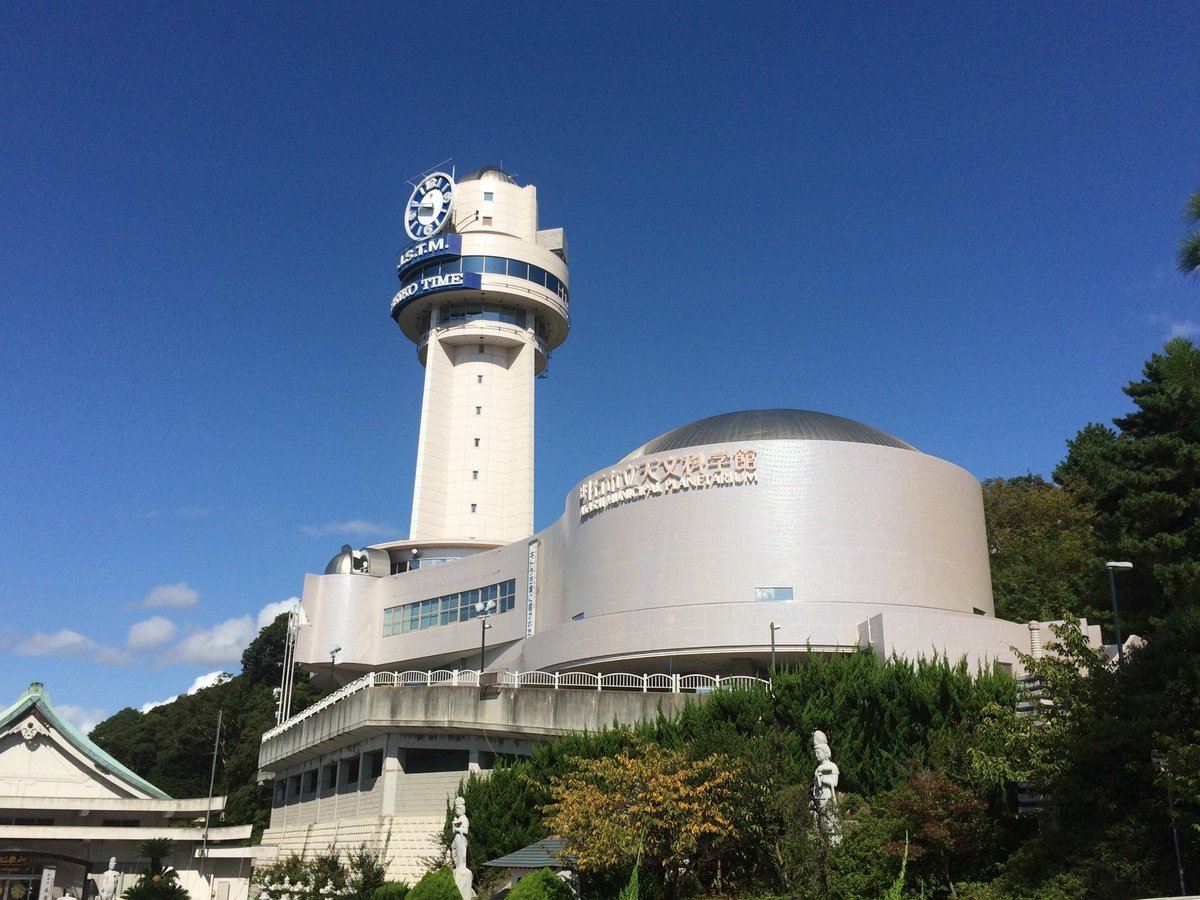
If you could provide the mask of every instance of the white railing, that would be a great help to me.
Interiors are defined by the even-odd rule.
[[[603,690],[642,692],[706,693],[719,688],[738,687],[770,687],[770,680],[750,676],[729,676],[613,673],[601,674],[578,671],[558,672],[531,671],[523,672],[502,671],[488,674],[497,687]],[[262,735],[263,742],[275,737],[308,718],[360,691],[375,687],[479,686],[480,672],[473,670],[442,670],[429,671],[378,672],[366,674],[296,714]]]

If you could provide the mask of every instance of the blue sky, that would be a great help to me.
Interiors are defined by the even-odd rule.
[[[459,172],[497,162],[539,188],[542,227],[564,226],[571,246],[573,331],[537,388],[538,528],[554,521],[572,484],[655,435],[702,416],[759,406],[815,409],[865,421],[983,477],[1050,472],[1076,430],[1129,408],[1121,389],[1168,337],[1200,330],[1200,286],[1173,271],[1184,200],[1200,183],[1200,22],[1193,3],[757,4],[9,4],[0,38],[0,354],[3,484],[0,494],[0,683],[10,700],[36,679],[81,722],[177,694],[210,671],[235,671],[246,640],[340,548],[406,535],[423,370],[388,314],[408,179],[451,156]]]

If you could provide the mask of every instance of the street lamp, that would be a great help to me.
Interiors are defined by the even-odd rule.
[[[776,665],[776,651],[775,632],[783,627],[772,622],[770,624],[770,646],[771,650],[770,665],[770,670],[773,675]]]
[[[484,670],[484,666],[486,641],[486,630],[491,627],[487,620],[494,613],[496,606],[496,602],[493,598],[486,601],[477,602],[474,606],[477,618],[481,620],[481,647],[479,673],[481,677]]]
[[[339,644],[330,649],[329,653],[331,660],[331,690],[336,686],[335,677],[335,671],[336,655],[341,652],[342,648]]]
[[[1133,562],[1125,561],[1109,561],[1104,564],[1108,573],[1118,655],[1118,665],[1123,667],[1123,646],[1118,609],[1117,596],[1115,584],[1115,572],[1133,570]]]

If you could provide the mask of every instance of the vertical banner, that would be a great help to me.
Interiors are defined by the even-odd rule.
[[[54,887],[56,876],[56,866],[45,866],[42,871],[39,893],[39,900],[52,900],[54,892]]]
[[[527,638],[535,633],[537,582],[538,554],[539,540],[529,541],[528,550],[527,612],[526,633]]]

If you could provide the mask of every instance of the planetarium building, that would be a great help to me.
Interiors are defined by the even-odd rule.
[[[338,553],[321,574],[308,574],[292,633],[294,659],[319,682],[341,688],[321,705],[293,716],[286,683],[281,695],[280,724],[265,736],[259,767],[277,786],[269,842],[294,851],[396,828],[415,834],[411,859],[441,827],[446,795],[467,770],[488,769],[495,754],[529,752],[530,742],[575,728],[596,728],[677,705],[679,685],[752,678],[813,653],[868,651],[911,658],[936,654],[1019,670],[1015,647],[1028,648],[1038,625],[1000,621],[994,614],[980,485],[969,473],[868,425],[822,412],[776,409],[731,412],[676,427],[581,480],[565,498],[562,517],[540,532],[533,529],[534,385],[551,352],[569,336],[571,303],[567,245],[562,229],[539,228],[536,189],[491,166],[460,177],[437,171],[415,180],[404,220],[411,243],[399,254],[392,316],[425,369],[409,538]],[[615,677],[625,696],[522,688],[527,685],[603,685]]]
[[[589,475],[567,496],[562,519],[530,538],[495,547],[404,541],[338,555],[325,574],[306,577],[303,606],[311,626],[301,629],[297,657],[319,673],[331,647],[340,646],[336,668],[341,682],[373,669],[479,669],[482,630],[476,614],[495,600],[486,635],[485,668],[510,671],[557,670],[732,673],[767,669],[772,642],[785,661],[800,653],[872,647],[880,654],[966,656],[974,662],[1015,663],[1011,645],[1028,645],[1028,627],[994,618],[980,485],[969,473],[871,427],[833,415],[799,410],[757,410],[720,415],[682,426],[643,445],[609,468]]]
[[[295,659],[341,684],[363,673],[385,669],[481,669],[515,671],[576,669],[723,673],[764,670],[772,649],[786,661],[801,653],[866,647],[910,657],[935,652],[1013,665],[1012,645],[1027,646],[1027,627],[994,619],[980,486],[969,473],[870,426],[825,413],[785,409],[733,412],[677,427],[582,480],[566,499],[561,520],[533,534],[534,385],[551,352],[566,340],[571,325],[567,244],[562,228],[539,229],[536,190],[494,166],[461,176],[435,171],[416,180],[404,217],[410,243],[399,253],[392,315],[425,369],[410,539],[356,550],[346,547],[321,574],[306,578]]]

